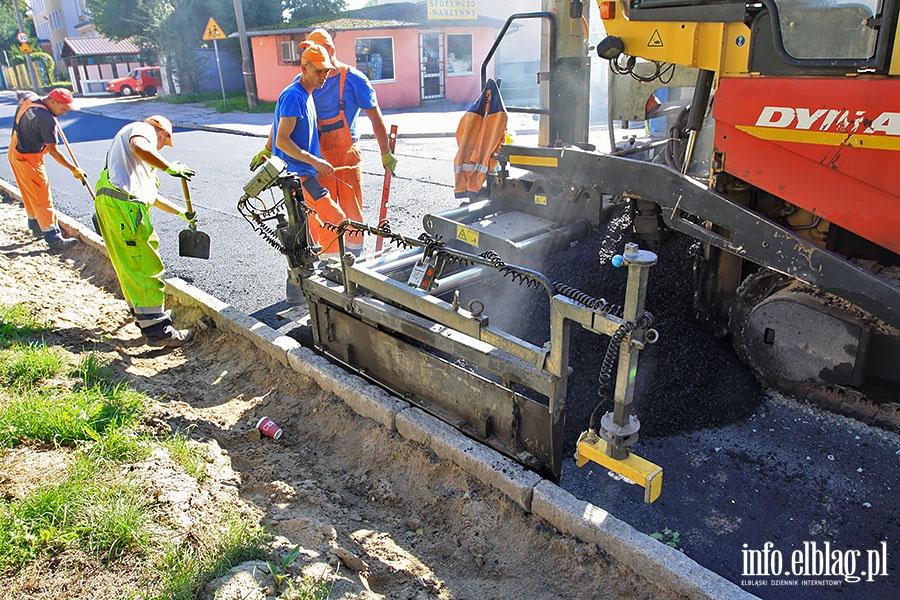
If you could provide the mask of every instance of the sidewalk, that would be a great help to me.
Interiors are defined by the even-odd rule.
[[[273,113],[250,113],[238,112],[220,113],[199,104],[172,104],[139,97],[127,98],[105,96],[101,97],[78,97],[75,102],[76,110],[132,121],[140,120],[152,114],[164,115],[177,127],[229,133],[261,137],[267,137],[273,118]],[[457,105],[449,104],[403,110],[384,110],[385,126],[398,125],[398,137],[454,137],[457,126],[465,111]],[[537,133],[537,123],[530,114],[510,113],[508,128],[512,134]],[[362,114],[357,120],[357,128],[361,139],[373,138],[371,121]]]

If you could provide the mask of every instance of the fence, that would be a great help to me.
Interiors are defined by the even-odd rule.
[[[2,83],[6,89],[32,89],[32,84],[28,72],[27,67],[25,63],[7,67],[2,67]],[[43,60],[33,60],[34,69],[38,79],[38,87],[43,88],[50,87],[51,82],[49,66]]]

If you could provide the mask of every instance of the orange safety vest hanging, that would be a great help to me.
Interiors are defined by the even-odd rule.
[[[49,183],[44,164],[44,156],[49,152],[46,143],[39,152],[31,153],[24,153],[18,150],[19,138],[19,122],[22,116],[32,107],[50,111],[45,105],[30,98],[23,101],[16,113],[14,121],[13,131],[8,151],[8,159],[17,183],[19,187],[28,218],[36,219],[43,232],[57,227],[57,220],[55,212],[52,207],[52,201]]]
[[[494,79],[488,79],[484,89],[478,99],[468,109],[461,119],[456,132],[458,151],[454,159],[455,196],[459,198],[475,196],[480,192],[488,173],[496,167],[497,163],[492,157],[504,140],[508,116],[499,89]]]

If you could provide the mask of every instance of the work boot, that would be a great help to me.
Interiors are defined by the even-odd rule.
[[[43,237],[43,232],[37,220],[33,218],[27,218],[27,224],[29,229],[37,239]]]
[[[43,232],[43,236],[49,247],[50,252],[54,254],[60,253],[76,244],[77,240],[73,238],[64,238],[59,229],[54,229],[54,230]]]
[[[147,345],[155,347],[169,347],[173,348],[182,346],[190,342],[193,338],[193,331],[186,329],[178,330],[171,326],[167,326],[162,334],[155,336],[147,336],[146,341]]]

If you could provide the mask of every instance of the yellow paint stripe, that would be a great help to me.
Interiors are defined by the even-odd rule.
[[[900,137],[865,134],[846,134],[833,132],[805,131],[769,127],[747,126],[736,126],[737,129],[757,138],[773,141],[792,142],[832,146],[847,146],[880,150],[891,150],[900,151]]]
[[[543,167],[550,167],[554,168],[558,167],[558,158],[554,157],[542,157],[515,155],[509,155],[510,165],[534,166]]]

